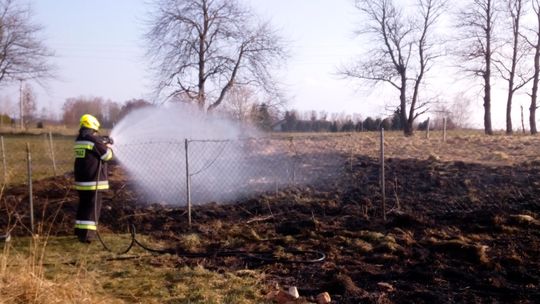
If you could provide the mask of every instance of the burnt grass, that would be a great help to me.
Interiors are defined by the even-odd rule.
[[[335,303],[535,303],[540,297],[540,199],[540,162],[529,162],[508,166],[496,166],[459,162],[441,162],[436,159],[386,159],[386,221],[382,216],[378,160],[362,156],[354,159],[351,166],[344,158],[343,171],[312,185],[293,186],[277,191],[247,197],[232,203],[214,202],[193,207],[193,226],[188,228],[186,208],[157,204],[143,204],[118,167],[112,169],[112,188],[105,196],[100,225],[105,232],[126,233],[128,225],[133,224],[139,234],[149,235],[179,252],[175,260],[178,265],[202,265],[211,270],[223,272],[247,268],[262,270],[269,285],[297,286],[301,296],[311,299],[320,292],[328,291]],[[35,182],[34,189],[36,221],[53,235],[70,235],[77,203],[76,193],[71,189],[71,176],[63,176]],[[27,234],[28,216],[26,186],[16,186],[5,190],[2,200],[0,231],[13,227],[12,234]],[[292,260],[307,258],[290,254],[287,250],[319,250],[327,255],[322,263],[292,263],[265,261],[235,255],[223,257],[213,253],[232,250],[251,251],[270,251]],[[179,253],[210,253],[206,258],[192,258]],[[189,241],[188,235],[198,235],[197,242]]]

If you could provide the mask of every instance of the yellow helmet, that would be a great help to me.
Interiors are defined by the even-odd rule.
[[[80,122],[80,126],[83,127],[84,127],[98,131],[100,126],[100,124],[96,117],[93,116],[89,114],[85,114],[81,117]]]

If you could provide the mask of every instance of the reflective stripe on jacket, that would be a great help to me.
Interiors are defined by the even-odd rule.
[[[92,221],[76,220],[75,223],[75,228],[77,229],[96,230],[97,230],[97,226],[96,222]]]

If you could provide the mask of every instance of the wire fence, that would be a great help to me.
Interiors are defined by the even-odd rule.
[[[337,174],[346,166],[352,152],[346,153],[348,142],[337,136],[326,137],[284,138],[258,138],[235,140],[186,140],[175,142],[151,142],[116,146],[115,151],[119,160],[139,189],[146,195],[145,199],[152,201],[184,204],[188,203],[221,202],[229,201],[257,193],[276,190],[285,186],[313,184],[335,179]]]
[[[114,146],[115,157],[128,172],[130,177],[150,199],[162,202],[178,203],[186,199],[188,178],[191,183],[192,201],[196,203],[215,200],[227,200],[242,194],[275,189],[285,185],[306,184],[335,176],[336,172],[352,162],[355,145],[348,135],[319,135],[315,136],[280,136],[231,140],[200,140],[184,139],[172,141],[132,143]],[[0,180],[3,184],[14,185],[28,183],[27,170],[28,157],[31,156],[32,181],[36,181],[47,177],[71,174],[74,160],[73,151],[74,137],[48,133],[40,135],[10,135],[0,136]]]

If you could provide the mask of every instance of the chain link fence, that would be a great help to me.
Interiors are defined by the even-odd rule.
[[[163,203],[186,204],[189,200],[193,203],[215,202],[226,202],[257,193],[276,190],[285,186],[319,184],[335,179],[351,161],[352,150],[349,142],[342,137],[333,136],[299,137],[275,137],[234,140],[186,140],[175,142],[154,142],[120,145],[114,147],[118,159],[138,188],[148,201]]]
[[[185,140],[135,143],[113,146],[116,159],[127,174],[127,181],[134,184],[142,203],[157,203],[177,205],[181,206],[211,202],[228,202],[269,191],[277,191],[284,187],[294,185],[320,185],[335,180],[352,159],[351,141],[349,136],[326,135],[328,136],[307,136],[254,138],[237,140]],[[28,187],[28,201],[30,220],[29,230],[34,232],[33,209],[33,184],[40,179],[72,173],[74,157],[73,152],[74,137],[46,135],[26,135],[0,136],[2,175],[2,186],[10,186],[24,184]]]

